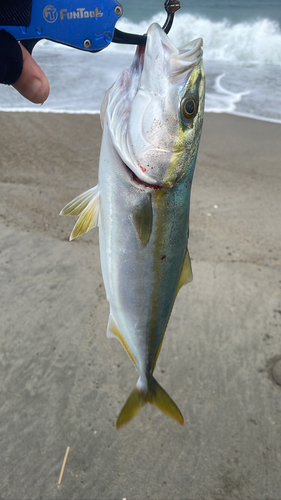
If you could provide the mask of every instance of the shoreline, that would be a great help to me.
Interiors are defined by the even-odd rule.
[[[82,115],[96,115],[100,114],[100,110],[89,111],[85,110],[74,111],[64,110],[60,110],[46,109],[42,108],[36,108],[32,109],[26,108],[22,108],[8,109],[0,108],[0,113],[36,113],[53,114]],[[259,121],[277,124],[281,124],[281,119],[279,120],[272,118],[264,117],[260,117],[256,115],[251,115],[246,113],[232,112],[225,111],[219,112],[213,110],[209,111],[205,110],[204,113],[208,115],[210,114],[219,115],[224,115],[237,116],[243,118],[247,118]]]

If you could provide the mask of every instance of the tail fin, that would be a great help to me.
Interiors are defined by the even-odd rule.
[[[134,388],[121,411],[117,420],[116,427],[118,429],[132,419],[147,402],[155,405],[164,413],[178,422],[182,425],[184,424],[184,419],[178,407],[166,392],[155,379],[152,375],[148,380],[148,389],[146,394],[139,390],[138,386]]]

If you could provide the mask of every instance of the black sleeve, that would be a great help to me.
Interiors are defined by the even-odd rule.
[[[9,85],[15,83],[18,79],[21,74],[23,66],[23,60],[21,48],[15,38],[10,34],[4,30],[0,30],[0,83]]]

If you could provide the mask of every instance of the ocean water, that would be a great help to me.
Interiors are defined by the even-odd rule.
[[[224,112],[281,122],[281,0],[181,0],[181,8],[175,15],[174,24],[169,35],[175,45],[180,46],[195,38],[202,37],[204,41],[204,63],[206,75],[206,112]],[[80,51],[44,40],[35,47],[33,55],[48,76],[51,86],[51,95],[43,106],[33,105],[20,96],[13,88],[0,86],[0,110],[26,110],[51,112],[90,113],[98,112],[105,91],[115,80],[122,70],[131,64],[135,47],[112,44],[102,52],[93,54]],[[118,28],[124,31],[143,34],[152,22],[164,23],[166,16],[164,9],[164,0],[120,0],[124,10],[124,14],[117,24]]]

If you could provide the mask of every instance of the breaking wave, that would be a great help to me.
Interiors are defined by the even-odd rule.
[[[266,64],[281,65],[281,32],[279,24],[276,21],[268,19],[257,19],[250,22],[243,22],[235,24],[226,19],[215,22],[206,18],[183,13],[183,14],[178,13],[174,24],[169,35],[172,40],[177,46],[185,44],[195,38],[202,37],[204,41],[204,56],[205,60],[210,60],[232,62],[246,62]],[[125,18],[118,21],[118,28],[125,31],[140,33],[144,33],[149,25],[153,22],[163,23],[165,19],[165,15],[159,13],[149,20],[137,24],[133,23]]]

